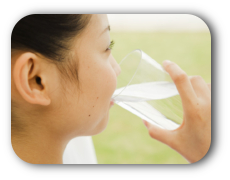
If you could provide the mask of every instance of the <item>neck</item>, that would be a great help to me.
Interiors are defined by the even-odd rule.
[[[49,134],[44,132],[37,132],[27,133],[25,136],[21,135],[20,138],[12,132],[11,140],[12,142],[12,146],[15,152],[18,156],[20,158],[25,161],[29,163],[36,164],[63,164],[62,159],[63,153],[68,142],[62,139]]]

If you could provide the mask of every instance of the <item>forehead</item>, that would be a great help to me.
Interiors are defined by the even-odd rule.
[[[88,25],[83,34],[83,35],[87,35],[89,38],[89,36],[93,37],[97,37],[102,33],[105,28],[109,26],[109,24],[108,19],[106,14],[93,14],[91,17],[91,18]]]
[[[106,14],[93,14],[91,17],[89,22],[87,26],[80,35],[81,36],[77,36],[74,43],[74,50],[78,55],[76,56],[78,56],[84,52],[88,50],[86,49],[91,49],[92,51],[92,47],[97,46],[104,41],[104,37],[105,38],[108,36],[109,32],[108,33],[104,33],[103,32],[109,25],[108,19]],[[105,35],[101,36],[102,32],[103,34]]]
[[[101,28],[106,28],[109,24],[108,19],[106,14],[96,14],[92,15],[92,16],[89,23],[89,28],[90,26],[92,27],[99,28],[103,27]]]

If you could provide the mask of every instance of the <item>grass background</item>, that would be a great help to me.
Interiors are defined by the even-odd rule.
[[[101,133],[93,137],[93,140],[96,152],[97,158],[99,164],[187,164],[188,162],[179,154],[166,145],[153,139],[149,136],[148,132],[140,118],[123,109],[117,105],[114,105],[111,109],[109,122],[107,128]],[[111,33],[111,38],[116,42],[112,52],[113,56],[117,59],[118,64],[125,55],[135,49],[141,49],[155,60],[162,64],[163,61],[168,59],[178,64],[189,75],[201,75],[207,83],[211,83],[211,37],[209,32],[189,33],[190,32],[178,33],[179,32],[172,33],[166,32],[144,33],[117,32],[115,33]]]

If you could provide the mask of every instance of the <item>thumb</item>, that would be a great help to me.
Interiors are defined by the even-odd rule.
[[[143,122],[147,128],[150,136],[155,139],[161,142],[170,146],[172,145],[173,139],[173,135],[172,131],[167,130],[163,129],[151,124],[144,120],[143,121]]]

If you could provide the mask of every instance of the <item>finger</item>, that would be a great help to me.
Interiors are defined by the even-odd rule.
[[[193,76],[189,77],[190,81],[197,96],[198,97],[209,97],[210,95],[210,90],[203,78],[200,76]]]
[[[207,83],[207,85],[210,91],[211,91],[211,83]],[[189,78],[192,78],[194,76],[189,76]]]
[[[197,98],[197,97],[190,81],[189,78],[185,72],[176,64],[172,62],[167,60],[168,61],[164,61],[163,66],[164,64],[164,69],[168,72],[174,82],[181,97],[181,98],[183,105],[188,105],[195,104],[192,102],[195,102]]]
[[[211,83],[206,84],[208,85],[208,87],[210,90],[211,92]]]
[[[172,132],[168,130],[162,129],[147,122],[148,121],[143,120],[144,123],[148,130],[150,136],[155,139],[161,142],[170,146],[172,146],[173,139]]]

